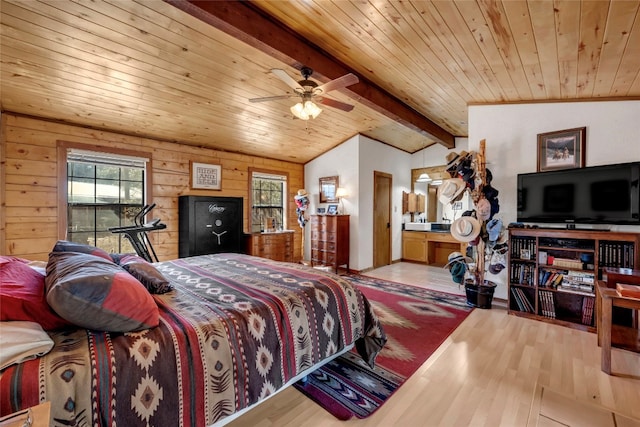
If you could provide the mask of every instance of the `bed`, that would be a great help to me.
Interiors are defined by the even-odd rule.
[[[387,339],[369,303],[354,285],[345,278],[301,265],[279,262],[246,255],[229,253],[191,257],[150,264],[166,282],[162,293],[153,293],[152,298],[157,308],[157,325],[127,332],[104,332],[71,325],[47,331],[54,347],[43,356],[9,366],[0,373],[0,412],[4,415],[47,401],[51,402],[52,425],[105,426],[199,426],[222,425],[237,413],[255,405],[352,346],[371,365]],[[56,303],[51,297],[54,272],[50,255],[45,277],[48,302]],[[84,314],[73,325],[91,321],[92,317]],[[86,260],[77,270],[89,268]],[[67,304],[69,296],[59,300]]]

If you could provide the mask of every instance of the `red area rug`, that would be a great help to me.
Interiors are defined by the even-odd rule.
[[[349,275],[349,279],[355,283],[369,300],[382,323],[388,339],[387,343],[376,359],[376,367],[372,369],[353,351],[337,358],[294,385],[299,390],[339,419],[364,418],[376,411],[428,358],[469,314],[472,309],[467,305],[464,297],[358,275]]]

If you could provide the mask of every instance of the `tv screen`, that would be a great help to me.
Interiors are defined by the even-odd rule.
[[[517,218],[518,222],[549,223],[618,224],[640,225],[640,162],[629,163],[524,174],[518,174],[518,209]]]

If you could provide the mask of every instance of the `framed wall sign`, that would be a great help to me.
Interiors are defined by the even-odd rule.
[[[578,168],[584,167],[585,159],[586,127],[576,128],[538,134],[538,164],[537,171],[540,172],[551,170]]]
[[[207,164],[203,163],[191,162],[191,188],[196,189],[202,189],[221,190],[221,165]]]

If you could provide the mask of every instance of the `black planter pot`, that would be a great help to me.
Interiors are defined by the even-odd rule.
[[[465,288],[467,300],[467,304],[474,307],[485,309],[490,309],[491,307],[496,284],[493,282],[485,280],[483,285],[479,286],[471,279],[465,279]]]

